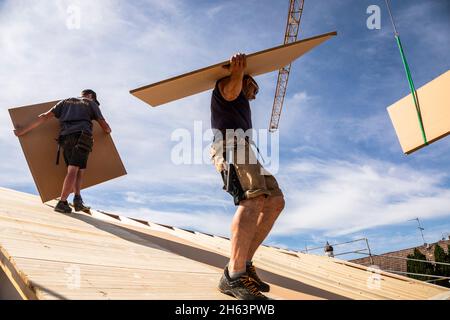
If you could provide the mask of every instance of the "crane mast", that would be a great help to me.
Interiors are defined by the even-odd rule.
[[[272,132],[276,131],[278,127],[282,109],[286,91],[291,67],[291,64],[288,65],[279,70],[277,83],[273,106],[272,113],[269,126],[269,131]],[[303,12],[304,0],[290,0],[289,10],[284,41],[284,44],[295,42],[297,39],[301,17]]]

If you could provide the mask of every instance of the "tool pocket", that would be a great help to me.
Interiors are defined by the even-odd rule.
[[[92,152],[93,143],[93,139],[92,136],[83,132],[82,132],[78,139],[77,143],[75,147],[76,148],[83,151],[88,152]]]
[[[61,147],[64,148],[65,138],[64,136],[60,135],[59,135],[57,139],[55,139],[57,143],[56,161],[56,165],[59,165],[60,154],[61,152]]]
[[[234,203],[236,206],[239,205],[240,201],[245,200],[245,193],[243,189],[238,176],[234,165],[229,163],[227,170],[221,171],[221,175],[224,183],[223,189],[227,192],[233,197]]]

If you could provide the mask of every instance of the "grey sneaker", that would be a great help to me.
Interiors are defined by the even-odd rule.
[[[72,211],[72,210],[67,201],[59,201],[55,207],[54,210],[55,212],[64,213],[71,213]]]
[[[252,278],[246,273],[239,278],[234,280],[229,277],[228,269],[226,266],[218,287],[219,291],[223,293],[234,297],[240,300],[269,300],[269,298],[262,294],[259,290],[256,281]]]
[[[259,277],[256,272],[256,268],[254,267],[252,263],[251,264],[246,266],[246,271],[249,276],[255,280],[258,286],[258,289],[262,292],[269,292],[270,290],[270,285],[262,281]]]
[[[84,205],[83,201],[81,197],[74,197],[73,204],[76,212],[81,211],[88,213],[90,212],[90,207]]]

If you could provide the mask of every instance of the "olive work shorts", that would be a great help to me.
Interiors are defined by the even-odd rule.
[[[257,159],[257,158],[247,139],[242,139],[239,143],[235,142],[233,150],[233,160],[232,162],[243,192],[243,199],[251,199],[263,195],[267,197],[280,196],[284,196],[275,177],[266,170]],[[227,166],[227,159],[225,149],[225,145],[223,140],[218,140],[213,142],[210,152],[211,158],[217,172],[221,173]]]

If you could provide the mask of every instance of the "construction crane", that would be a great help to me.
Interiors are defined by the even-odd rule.
[[[280,118],[284,100],[287,87],[291,64],[288,65],[279,70],[277,85],[276,89],[271,117],[269,127],[269,132],[275,132],[278,128]],[[297,39],[301,17],[303,12],[304,0],[290,0],[288,16],[285,35],[284,44],[295,42]]]

